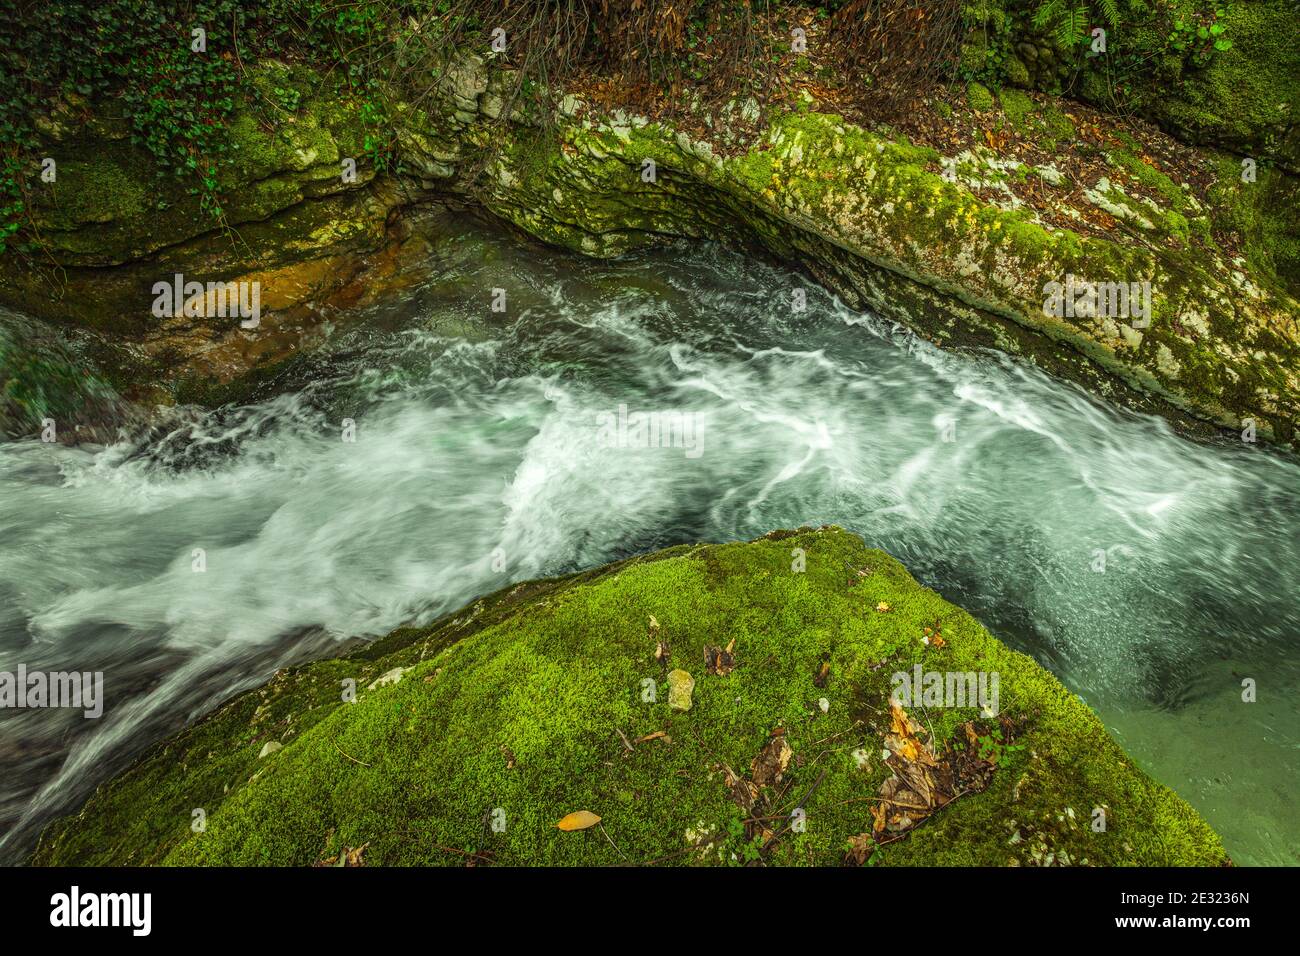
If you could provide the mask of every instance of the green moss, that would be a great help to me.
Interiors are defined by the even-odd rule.
[[[101,156],[84,161],[66,160],[58,165],[56,182],[49,187],[50,196],[43,208],[50,211],[49,222],[57,228],[72,229],[82,225],[112,223],[148,213],[147,200],[151,192],[146,181],[139,178],[138,171],[128,168],[108,157]]]
[[[987,87],[976,81],[970,81],[967,86],[967,101],[969,106],[976,111],[983,112],[993,108],[994,102],[993,96]]]
[[[1157,193],[1177,210],[1184,211],[1190,208],[1190,203],[1184,190],[1167,175],[1145,161],[1141,157],[1142,146],[1130,135],[1122,131],[1117,131],[1116,136],[1123,145],[1112,150],[1107,154],[1111,162],[1126,171],[1145,187]]]
[[[1189,221],[1181,214],[1175,211],[1167,211],[1164,216],[1161,224],[1165,233],[1183,243],[1188,242],[1190,235]]]
[[[1243,181],[1241,159],[1231,155],[1220,155],[1216,165],[1218,177],[1208,196],[1218,227],[1236,232],[1242,239],[1244,256],[1252,271],[1257,275],[1276,282],[1296,297],[1300,297],[1300,178],[1289,176],[1270,164],[1257,165],[1255,182]]]
[[[1043,135],[1040,140],[1045,150],[1051,150],[1059,143],[1069,141],[1076,137],[1077,131],[1073,121],[1057,106],[1049,104],[1039,111],[1043,126]]]
[[[1034,102],[1024,93],[1019,90],[1004,88],[999,93],[998,98],[1004,114],[1014,129],[1018,132],[1024,133],[1030,129],[1030,119],[1035,112]]]
[[[1281,134],[1286,127],[1295,125],[1300,114],[1300,44],[1297,40],[1297,12],[1291,0],[1254,0],[1227,4],[1220,20],[1233,44],[1230,50],[1215,54],[1204,69],[1184,72],[1176,85],[1166,85],[1150,94],[1151,108],[1166,122],[1196,141],[1218,143],[1259,158],[1279,152],[1294,169],[1300,169],[1300,138],[1285,146]]]
[[[1100,864],[1221,864],[1225,854],[1213,832],[1183,801],[1136,769],[1083,704],[1029,658],[1007,649],[964,613],[915,583],[896,561],[837,528],[771,535],[752,544],[682,547],[571,578],[510,588],[428,628],[403,630],[355,655],[286,671],[261,690],[243,695],[166,744],[97,792],[79,814],[49,828],[35,857],[37,863],[309,864],[361,845],[371,864],[460,864],[463,852],[491,852],[501,864],[603,865],[630,862],[729,862],[744,849],[720,767],[745,772],[774,727],[782,726],[793,753],[785,811],[806,795],[807,829],[778,842],[769,862],[838,864],[848,838],[872,828],[867,808],[887,773],[879,758],[892,671],[998,671],[1003,713],[1020,724],[1018,745],[987,792],[963,796],[883,854],[885,863],[1030,863],[1027,848],[1007,843],[1013,821],[1031,822],[1054,852]],[[697,681],[689,712],[668,709],[665,674],[672,666],[689,670]],[[930,708],[926,716],[938,746],[978,713],[972,708]],[[738,666],[727,677],[705,673],[703,647],[733,641]],[[564,834],[554,824],[580,808],[602,816],[601,828]],[[729,834],[703,853],[687,854],[691,832]],[[340,684],[351,677],[363,691],[354,705],[340,702]],[[377,674],[408,667],[396,684],[365,690]],[[1107,807],[1107,830],[1096,834],[1086,823],[1095,807]],[[670,660],[661,666],[652,656],[658,639],[670,644]],[[939,625],[944,647],[923,643],[924,628]],[[191,832],[192,810],[206,810],[206,832]],[[661,731],[669,736],[626,747],[623,742]],[[273,739],[284,748],[259,760],[262,745]],[[858,746],[872,755],[862,769],[851,754]],[[831,668],[825,687],[814,682],[823,661]],[[496,810],[504,831],[487,826]],[[1068,807],[1083,826],[1065,824]],[[647,680],[658,698],[643,699]],[[807,570],[793,569],[802,551]]]
[[[1031,81],[1030,75],[1026,66],[1018,57],[1010,56],[1004,65],[1005,74],[1008,82],[1021,87],[1028,87]]]

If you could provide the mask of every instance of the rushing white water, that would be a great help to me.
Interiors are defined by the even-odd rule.
[[[51,814],[65,811],[140,747],[288,661],[442,614],[509,581],[549,575],[684,541],[752,538],[774,528],[837,522],[897,556],[919,577],[1052,669],[1098,710],[1145,767],[1206,813],[1240,863],[1300,862],[1300,829],[1291,810],[1300,776],[1300,674],[1293,645],[1300,630],[1300,465],[1256,446],[1189,443],[1159,420],[1120,412],[1034,370],[994,355],[954,355],[840,305],[796,276],[712,247],[692,246],[601,264],[517,244],[469,225],[431,257],[428,280],[397,303],[353,319],[273,399],[192,417],[172,431],[89,451],[28,442],[0,446],[0,669],[104,670],[108,706],[98,722],[67,711],[0,711],[0,823],[10,828],[0,853],[13,863]],[[624,406],[634,412],[682,412],[698,430],[699,449],[612,447],[601,422]],[[1258,680],[1258,703],[1241,702],[1242,678]],[[489,311],[495,287],[507,289],[507,313]],[[791,311],[793,287],[807,288],[807,311]],[[205,552],[206,571],[194,571],[195,548]]]

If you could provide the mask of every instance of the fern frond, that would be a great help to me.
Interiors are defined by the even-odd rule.
[[[1041,29],[1052,23],[1054,23],[1064,10],[1063,0],[1044,0],[1036,10],[1033,19],[1034,28]]]
[[[1078,45],[1084,37],[1088,21],[1088,12],[1086,7],[1080,6],[1072,10],[1066,10],[1056,24],[1055,36],[1058,44],[1062,47],[1067,49]]]

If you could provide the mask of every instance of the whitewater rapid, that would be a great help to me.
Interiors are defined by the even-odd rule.
[[[96,722],[65,711],[0,711],[0,861],[17,862],[50,816],[67,810],[140,748],[285,664],[441,615],[512,581],[556,574],[685,541],[747,539],[780,527],[838,523],[898,557],[922,581],[969,610],[1009,644],[1032,654],[1093,706],[1150,771],[1202,809],[1240,862],[1298,862],[1300,830],[1289,810],[1300,775],[1300,718],[1295,640],[1300,631],[1300,464],[1256,445],[1188,442],[1159,420],[1114,409],[1032,368],[993,354],[947,354],[902,330],[847,308],[800,277],[712,246],[688,245],[607,263],[578,260],[464,224],[431,255],[427,280],[384,308],[353,316],[271,399],[209,413],[189,409],[164,428],[99,449],[30,442],[0,444],[0,667],[105,672],[106,714]],[[701,447],[630,447],[601,430],[619,411],[687,415]],[[1260,701],[1241,702],[1242,679],[1258,680]],[[496,287],[508,289],[506,313],[490,311]],[[792,288],[806,289],[806,310],[794,312]]]

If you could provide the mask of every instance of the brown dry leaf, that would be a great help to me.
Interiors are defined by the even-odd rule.
[[[881,613],[888,613],[893,609],[888,602],[882,601],[876,605],[876,610]]]
[[[735,668],[735,660],[729,649],[725,650],[717,647],[705,645],[704,654],[707,673],[722,676],[729,674]],[[734,646],[734,640],[728,647]]]
[[[369,846],[369,842],[355,848],[344,847],[340,854],[336,854],[318,861],[312,865],[317,868],[330,867],[357,867],[365,865],[362,859],[364,852]]]
[[[588,829],[601,821],[601,817],[587,810],[580,810],[567,815],[556,824],[557,828],[563,831],[574,831]]]
[[[362,866],[362,857],[365,850],[370,846],[368,842],[358,847],[350,849],[345,848],[344,853],[345,865],[353,867]]]
[[[871,834],[863,833],[849,838],[849,846],[845,861],[850,860],[858,865],[864,865],[876,848],[876,844]]]
[[[830,675],[830,667],[828,662],[822,662],[817,674],[814,679],[815,686],[819,688],[826,688]]]
[[[922,728],[914,719],[910,717],[901,705],[891,700],[890,705],[891,725],[892,733],[905,738],[919,732]]]
[[[932,747],[917,736],[923,728],[899,705],[891,701],[891,730],[884,737],[894,759],[887,763],[893,773],[881,785],[882,812],[872,811],[877,833],[884,829],[894,833],[905,832],[959,796],[983,790],[987,787],[995,768],[979,756],[979,736],[971,722],[962,725],[954,739],[946,744],[942,752],[936,755]],[[1015,729],[1008,727],[1006,731],[1010,735]]]
[[[754,783],[760,786],[772,785],[780,781],[792,757],[792,752],[783,735],[771,738],[755,758],[751,766],[751,776]]]
[[[750,812],[760,796],[759,788],[751,781],[740,777],[728,766],[723,766],[724,782],[730,793],[731,798],[743,811]]]
[[[662,738],[671,743],[671,741],[666,732],[661,730],[643,736],[632,742],[635,744],[639,744],[653,740]]]
[[[661,641],[657,643],[655,653],[655,659],[662,664],[666,664],[670,655],[670,647],[668,641]]]
[[[871,807],[870,811],[873,818],[873,833],[880,833],[885,829],[887,822],[887,811],[885,803],[877,803]]]

